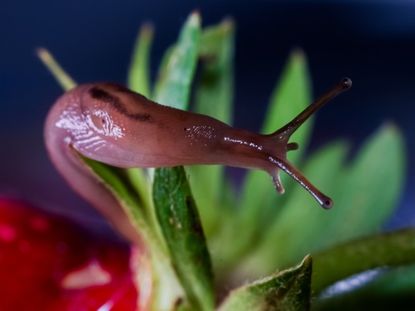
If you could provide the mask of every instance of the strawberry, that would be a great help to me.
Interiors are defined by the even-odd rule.
[[[3,283],[0,303],[0,310],[51,310],[75,310],[79,311],[102,310],[136,310],[138,295],[129,265],[131,253],[129,247],[112,242],[108,242],[88,233],[77,225],[67,220],[34,208],[28,204],[15,200],[0,198],[0,279]]]

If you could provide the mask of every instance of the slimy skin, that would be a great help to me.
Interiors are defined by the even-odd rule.
[[[258,134],[235,128],[208,116],[180,110],[158,104],[119,85],[108,83],[98,83],[81,85],[67,92],[57,100],[48,114],[44,132],[47,149],[54,164],[71,186],[82,196],[106,215],[123,234],[131,239],[136,240],[134,231],[113,195],[102,185],[80,159],[78,154],[120,168],[143,167],[171,167],[181,165],[206,164],[219,164],[236,167],[262,169],[272,176],[276,189],[281,193],[285,192],[279,177],[279,170],[285,171],[310,193],[323,208],[332,207],[332,200],[320,192],[294,167],[287,161],[286,152],[299,148],[296,143],[289,143],[289,139],[296,129],[316,111],[337,95],[351,87],[351,79],[345,78],[323,96],[318,99],[285,126],[270,135]]]

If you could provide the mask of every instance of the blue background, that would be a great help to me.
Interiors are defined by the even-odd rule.
[[[216,23],[226,16],[232,16],[237,24],[236,53],[235,66],[236,70],[235,125],[252,130],[258,130],[271,92],[290,51],[297,46],[303,48],[308,56],[315,96],[344,76],[353,78],[353,89],[338,99],[318,114],[310,151],[337,137],[347,138],[356,147],[385,121],[394,121],[404,133],[409,154],[408,182],[398,210],[388,225],[389,229],[415,224],[414,164],[415,102],[415,2],[407,1],[244,1],[132,1],[86,0],[56,1],[0,1],[0,39],[2,43],[0,51],[0,193],[25,198],[40,206],[67,214],[89,226],[105,229],[104,221],[69,189],[50,164],[43,146],[42,125],[48,109],[62,91],[35,56],[35,47],[47,46],[76,81],[81,82],[110,80],[124,83],[131,52],[138,28],[144,21],[150,21],[157,27],[152,56],[152,68],[153,78],[163,50],[175,40],[182,24],[193,9],[201,11],[204,25]]]

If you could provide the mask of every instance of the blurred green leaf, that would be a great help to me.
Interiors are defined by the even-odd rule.
[[[81,158],[93,172],[98,179],[102,181],[109,191],[113,193],[121,204],[139,233],[147,238],[153,239],[149,235],[151,234],[148,225],[148,220],[144,206],[143,198],[134,190],[134,186],[131,184],[125,171],[122,169],[111,166],[105,164],[82,156]]]
[[[342,169],[346,153],[345,145],[336,144],[319,152],[310,159],[304,169],[305,175],[314,183],[328,194],[333,195],[334,203],[333,209],[329,211],[323,210],[315,207],[308,194],[298,187],[292,190],[292,195],[287,199],[284,209],[266,233],[263,240],[258,249],[242,266],[242,271],[258,274],[266,273],[275,268],[285,268],[306,254],[315,252],[344,241],[378,231],[395,207],[403,183],[404,169],[404,151],[402,139],[396,129],[391,126],[384,126],[364,145],[351,164]]]
[[[200,74],[200,80],[196,86],[194,110],[199,113],[208,115],[229,124],[231,123],[233,92],[233,68],[234,46],[234,23],[230,20],[226,20],[216,26],[209,27],[204,30],[201,37],[199,55],[202,60],[202,66]]]
[[[153,213],[152,208],[151,184],[147,175],[143,169],[139,168],[130,168],[128,169],[124,169],[126,177],[127,177],[131,185],[135,191],[140,197],[142,201],[142,204],[145,209],[147,214],[150,215]],[[155,229],[156,225],[154,223],[155,217],[148,216],[148,220],[152,225]]]
[[[75,87],[76,83],[63,69],[48,50],[44,48],[38,48],[36,51],[38,56],[42,62],[64,90],[66,91],[71,89]]]
[[[150,63],[150,59],[149,54],[151,47],[153,39],[153,29],[151,25],[145,23],[141,28],[137,39],[134,48],[128,74],[128,87],[132,90],[141,94],[147,97],[150,96],[150,75],[149,71]]]
[[[145,256],[150,255],[150,267],[145,267],[152,270],[145,272],[150,274],[152,279],[151,289],[148,289],[152,292],[151,305],[150,309],[155,310],[166,310],[171,308],[177,300],[182,298],[182,291],[172,267],[166,251],[163,242],[157,234],[157,229],[151,226],[150,215],[146,213],[142,198],[135,192],[135,188],[130,182],[127,171],[114,167],[83,157],[84,161],[92,170],[95,175],[116,198],[128,216],[131,222],[144,241],[145,248],[140,256]],[[139,263],[144,259],[140,258]]]
[[[312,280],[312,287],[314,292],[318,293],[325,288],[335,282],[357,273],[378,267],[403,265],[415,262],[415,230],[409,229],[391,233],[387,233],[349,242],[332,248],[317,254],[313,256],[314,260],[314,266]]]
[[[129,69],[128,78],[128,87],[132,90],[141,94],[147,97],[150,95],[149,54],[153,37],[153,28],[147,24],[141,27],[139,35],[135,44],[133,55]],[[146,177],[145,169],[137,168],[126,168],[127,175],[138,193],[142,196],[149,213],[151,213],[150,209],[151,201],[148,183],[148,179]],[[149,222],[154,222],[154,217],[149,217]]]
[[[290,311],[296,310],[301,311],[309,310],[310,306],[310,284],[312,268],[312,260],[308,255],[299,266],[282,271],[276,274],[234,290],[229,295],[220,307],[218,311],[237,311],[241,310],[260,311],[269,311],[273,310]]]
[[[151,277],[151,288],[149,290],[152,294],[150,305],[150,310],[170,310],[177,300],[182,298],[183,293],[172,266],[163,242],[158,235],[157,229],[151,226],[150,215],[146,213],[142,198],[135,192],[135,188],[130,182],[127,171],[98,162],[88,158],[82,157],[82,159],[92,171],[98,180],[102,182],[109,191],[114,195],[142,239],[145,246],[141,251],[144,252],[139,256],[149,256],[150,260],[150,266],[144,268],[152,271],[146,271]],[[139,257],[138,263],[146,261]],[[136,272],[139,276],[141,271]]]
[[[281,201],[289,195],[289,191],[277,201],[277,195],[271,179],[269,175],[261,171],[251,170],[247,174],[243,187],[240,204],[240,215],[235,219],[234,223],[227,225],[231,230],[224,236],[230,239],[226,243],[234,246],[223,251],[223,260],[225,267],[227,262],[232,265],[257,244],[252,240],[256,240],[262,235],[265,226],[262,217],[265,214],[268,221],[273,218],[269,214],[282,208]],[[271,100],[266,116],[263,128],[263,131],[268,133],[276,130],[290,121],[296,115],[304,109],[311,102],[310,87],[310,81],[306,61],[303,53],[297,51],[291,54],[291,55],[280,79],[272,95]],[[307,121],[293,136],[292,140],[300,143],[301,149],[297,151],[289,153],[289,158],[292,162],[297,163],[301,154],[305,147],[311,127],[311,122]],[[231,228],[243,228],[243,230],[238,229],[238,240],[233,238],[235,233]],[[283,176],[285,183],[287,178]]]
[[[197,310],[212,310],[214,302],[213,291],[213,279],[209,255],[206,245],[202,228],[199,219],[197,211],[183,167],[176,167],[174,168],[161,168],[156,170],[154,179],[153,194],[155,207],[159,222],[172,257],[173,264],[181,281],[193,304],[197,306]]]
[[[191,304],[198,310],[212,310],[214,305],[213,280],[209,255],[204,238],[203,232],[183,166],[173,168],[159,168],[155,170],[153,188],[153,198],[158,221],[171,256],[173,265]],[[168,53],[161,66],[159,80],[156,85],[155,100],[166,105],[181,109],[186,109],[188,105],[191,83],[195,71],[199,46],[200,28],[200,20],[198,14],[194,13],[189,18],[183,27],[177,43]]]
[[[403,186],[405,175],[405,152],[403,140],[400,133],[394,125],[386,124],[371,136],[363,146],[348,167],[347,173],[337,186],[334,208],[330,212],[331,216],[325,227],[326,239],[320,241],[321,248],[379,231],[396,207]]]
[[[128,73],[128,87],[132,90],[148,97],[150,96],[150,75],[149,71],[150,65],[150,52],[152,44],[154,32],[153,27],[149,24],[144,24],[140,29],[137,39],[135,43],[130,66]],[[145,169],[137,168],[125,169],[127,174],[136,190],[142,196],[149,213],[152,213],[151,208],[151,196],[150,192],[149,181],[146,175]],[[149,217],[149,221],[154,225],[155,218],[153,214],[153,217]]]
[[[315,311],[344,310],[406,310],[411,307],[415,306],[415,265],[409,265],[396,268],[381,272],[375,279],[364,285],[344,293],[338,294],[325,298],[316,300],[311,309]]]
[[[177,300],[183,298],[183,292],[176,275],[171,264],[168,252],[164,247],[162,238],[158,235],[157,228],[151,226],[150,216],[144,208],[142,198],[135,192],[135,188],[130,182],[128,174],[125,170],[107,165],[87,158],[83,158],[84,162],[91,168],[99,180],[103,182],[110,192],[114,194],[138,232],[143,239],[146,251],[149,251],[151,266],[145,269],[151,269],[150,273],[152,282],[150,291],[152,292],[151,306],[150,310],[170,310]],[[144,251],[142,256],[146,255]],[[140,276],[140,271],[137,275]]]
[[[158,103],[172,107],[185,110],[188,106],[190,88],[197,62],[197,58],[201,31],[200,26],[200,17],[196,12],[190,15],[182,29],[177,43],[168,54],[168,59],[165,59],[161,67],[163,70],[159,71],[159,76],[155,88],[155,92],[153,98]]]
[[[286,201],[284,208],[269,228],[265,231],[262,241],[258,243],[258,248],[254,250],[243,266],[244,274],[251,273],[254,275],[263,275],[269,273],[274,270],[288,267],[302,258],[307,254],[319,249],[320,245],[322,239],[327,239],[327,233],[324,229],[331,216],[331,210],[324,210],[317,204],[303,188],[298,185],[297,187],[292,189],[292,193]],[[337,181],[342,178],[341,168],[346,158],[347,146],[345,143],[338,142],[331,144],[312,155],[304,168],[304,173],[318,188],[322,189],[327,193],[331,193],[338,186]]]
[[[304,54],[300,51],[294,51],[291,55],[276,87],[271,97],[271,101],[265,116],[265,120],[262,129],[262,133],[272,133],[286,124],[311,103],[311,91],[310,80],[307,63]],[[258,205],[265,206],[261,208],[268,208],[261,203],[267,203],[267,198],[276,196],[275,189],[268,175],[261,172],[255,171],[250,171],[247,175],[243,188],[243,194],[241,202],[241,208],[247,219],[258,214]],[[299,144],[300,149],[293,152],[288,153],[288,158],[293,164],[298,164],[299,160],[307,146],[311,131],[312,125],[312,119],[301,126],[292,136],[290,140]],[[282,175],[283,183],[292,182],[287,176]],[[272,199],[268,204],[272,202],[275,203]],[[274,203],[272,208],[275,209]]]
[[[308,67],[304,53],[300,50],[296,50],[291,54],[289,59],[278,84],[272,94],[270,105],[266,113],[264,123],[262,129],[262,133],[272,133],[289,122],[311,103],[311,80],[309,74]],[[311,133],[312,123],[312,119],[301,126],[292,136],[291,141],[297,142],[304,151]],[[296,163],[303,152],[296,151],[290,158],[291,162]]]
[[[230,124],[233,95],[233,59],[234,37],[234,25],[230,20],[226,20],[217,26],[209,27],[203,31],[199,51],[201,61],[200,79],[196,85],[194,110],[199,113],[208,115],[227,123]],[[192,166],[187,169],[192,190],[200,212],[205,232],[208,237],[216,232],[218,222],[222,217],[225,211],[223,196],[231,190],[226,189],[224,170],[223,166],[213,165],[208,166]]]

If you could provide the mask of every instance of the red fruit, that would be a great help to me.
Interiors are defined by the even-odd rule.
[[[128,247],[98,239],[87,233],[78,226],[62,218],[50,215],[16,200],[0,198],[0,310],[4,311],[13,310],[23,311],[28,310],[69,310],[84,311],[97,310],[101,311],[136,310],[137,302],[137,291],[133,283],[129,262],[131,253]]]

